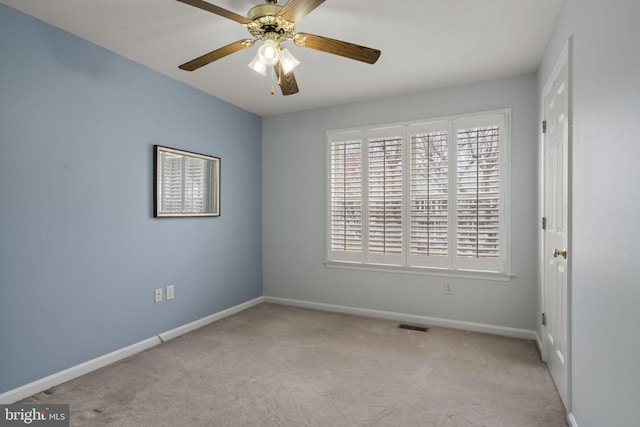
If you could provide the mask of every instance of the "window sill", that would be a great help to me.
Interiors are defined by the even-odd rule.
[[[325,261],[324,263],[328,268],[347,269],[354,270],[373,271],[391,273],[399,273],[417,275],[463,278],[474,279],[498,281],[502,281],[507,282],[517,275],[506,273],[490,272],[484,271],[462,270],[455,270],[440,268],[414,267],[397,266],[380,264],[366,264],[355,262],[331,261]]]

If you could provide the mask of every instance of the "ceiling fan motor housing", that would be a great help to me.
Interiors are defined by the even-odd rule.
[[[253,7],[249,12],[247,16],[252,22],[245,25],[250,34],[258,40],[265,40],[270,39],[279,42],[292,39],[295,35],[295,24],[277,15],[283,7],[275,4],[264,4]]]
[[[253,20],[265,16],[275,16],[283,7],[278,5],[274,4],[264,4],[255,6],[248,11],[247,18]]]

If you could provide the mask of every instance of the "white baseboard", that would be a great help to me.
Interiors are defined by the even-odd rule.
[[[402,322],[416,323],[421,325],[456,329],[532,340],[537,340],[537,336],[536,331],[485,324],[415,315],[338,305],[329,304],[283,298],[264,296],[264,302],[332,312],[369,317],[380,318]]]
[[[574,416],[572,412],[567,415],[567,419],[569,423],[570,427],[578,427],[577,421],[576,421]]]
[[[120,349],[72,367],[6,392],[0,395],[0,404],[10,404],[48,389],[108,365],[157,345],[161,343],[160,339],[156,336]]]
[[[263,302],[264,297],[259,297],[254,299],[216,313],[206,317],[165,332],[159,334],[158,336],[163,343],[179,336],[197,329],[231,315],[242,311]]]
[[[186,333],[246,309],[263,302],[264,297],[259,297],[190,323],[104,355],[43,378],[4,393],[0,394],[0,404],[10,404],[86,374],[150,348]]]

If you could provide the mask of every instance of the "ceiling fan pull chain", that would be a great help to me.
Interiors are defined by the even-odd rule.
[[[271,88],[271,92],[270,90],[271,95],[274,95],[275,93],[275,86],[274,82],[275,80],[274,69],[272,66],[270,70],[270,75],[272,83]]]

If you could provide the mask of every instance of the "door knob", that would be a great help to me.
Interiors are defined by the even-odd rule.
[[[554,257],[563,256],[566,260],[567,256],[567,252],[566,248],[562,250],[560,250],[556,248],[557,249],[554,249],[553,255]]]

